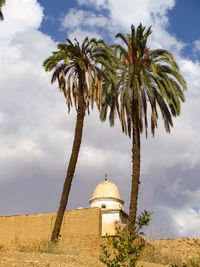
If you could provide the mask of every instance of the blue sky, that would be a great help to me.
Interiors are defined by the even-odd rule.
[[[178,0],[175,5],[173,9],[169,11],[169,16],[170,24],[169,29],[172,34],[175,34],[175,36],[185,42],[192,42],[198,39],[199,39],[199,31],[198,26],[200,23],[199,11],[200,9],[200,2],[197,0],[187,1],[189,0]]]
[[[200,156],[199,152],[200,142],[200,34],[199,30],[200,22],[199,14],[200,4],[198,0],[122,0],[82,0],[66,1],[34,0],[9,0],[3,9],[5,21],[0,23],[0,82],[1,86],[0,115],[0,216],[27,213],[52,212],[57,211],[73,140],[74,126],[76,115],[73,110],[68,114],[63,95],[59,91],[56,84],[50,85],[51,74],[45,72],[42,66],[43,61],[56,49],[57,42],[64,42],[64,37],[75,38],[81,41],[86,36],[106,39],[110,43],[115,42],[114,34],[129,32],[131,23],[137,26],[141,21],[143,25],[152,26],[153,32],[148,43],[151,48],[165,48],[172,52],[188,85],[188,90],[180,117],[174,119],[174,127],[170,134],[166,134],[161,117],[154,139],[149,135],[147,141],[143,135],[142,141],[141,182],[139,196],[139,211],[146,209],[153,211],[152,227],[165,236],[178,236],[200,237],[200,211]],[[95,186],[104,179],[105,172],[109,173],[107,177],[118,186],[122,197],[125,201],[125,210],[128,211],[130,190],[131,172],[131,142],[122,132],[117,120],[114,128],[110,128],[109,124],[100,122],[97,110],[94,110],[85,121],[81,151],[72,187],[68,208],[75,209],[80,206],[87,207]]]
[[[177,0],[176,3],[175,7],[170,11],[169,12],[169,19],[170,23],[169,27],[169,31],[179,39],[186,43],[186,46],[184,50],[184,56],[193,56],[193,52],[192,50],[193,46],[193,42],[199,39],[200,37],[199,29],[200,21],[199,10],[200,12],[200,2],[197,0],[187,1],[189,0]]]

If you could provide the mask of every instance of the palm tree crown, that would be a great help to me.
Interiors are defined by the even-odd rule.
[[[79,90],[82,90],[84,103],[85,108],[89,111],[89,106],[93,107],[94,100],[96,103],[99,110],[100,108],[100,101],[102,86],[102,72],[95,62],[104,63],[106,64],[105,58],[105,54],[94,48],[101,43],[103,44],[103,41],[99,41],[99,43],[93,38],[90,42],[87,37],[80,47],[79,42],[75,40],[75,43],[73,43],[67,38],[67,44],[58,44],[58,51],[54,52],[53,51],[53,55],[45,60],[44,65],[46,71],[50,71],[54,69],[51,82],[58,81],[60,90],[64,93],[68,107],[68,111],[70,112],[70,108],[74,101],[74,105],[77,111],[78,109],[78,94]]]
[[[133,111],[134,109],[138,116],[137,124],[142,134],[144,124],[146,135],[147,133],[148,124],[147,115],[147,103],[149,103],[151,107],[151,128],[153,136],[157,123],[158,116],[157,109],[157,105],[159,106],[164,122],[165,127],[167,132],[170,132],[170,127],[173,126],[172,116],[180,115],[181,107],[180,102],[185,100],[183,91],[187,88],[186,83],[180,73],[178,65],[176,63],[172,54],[166,50],[162,49],[150,50],[147,46],[147,41],[148,37],[152,32],[150,26],[145,32],[145,28],[140,24],[137,29],[132,25],[131,30],[131,34],[124,35],[120,33],[115,36],[121,39],[125,44],[126,48],[120,45],[114,45],[116,54],[118,55],[119,63],[119,78],[117,95],[120,99],[120,106],[119,113],[123,131],[131,137]],[[103,94],[107,94],[107,97],[110,97],[108,91],[104,91]],[[104,110],[107,106],[102,102]],[[102,119],[106,119],[106,113],[102,118]]]

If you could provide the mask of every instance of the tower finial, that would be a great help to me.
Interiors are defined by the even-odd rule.
[[[107,173],[105,173],[105,181],[109,180],[107,178]]]

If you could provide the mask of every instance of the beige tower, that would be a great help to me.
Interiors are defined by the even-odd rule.
[[[128,215],[125,213],[123,209],[124,201],[121,199],[119,191],[116,185],[106,179],[106,180],[100,183],[95,189],[92,198],[89,202],[90,203],[90,207],[97,207],[101,208],[102,212],[102,236],[105,236],[106,234],[111,235],[115,235],[116,233],[116,227],[118,224],[122,226],[126,224],[127,224]]]

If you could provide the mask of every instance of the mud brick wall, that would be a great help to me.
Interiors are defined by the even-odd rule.
[[[0,216],[0,244],[6,245],[14,243],[22,243],[34,242],[44,240],[50,240],[51,233],[53,228],[56,216],[56,213],[43,213],[41,214],[31,214],[11,216]],[[68,238],[75,238],[88,237],[98,239],[101,235],[102,224],[101,215],[101,210],[98,208],[89,208],[87,209],[83,209],[67,211],[65,212],[62,226],[61,231],[61,240],[63,241]]]

